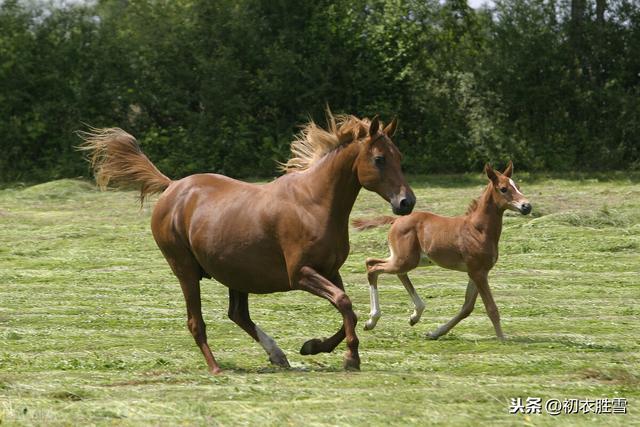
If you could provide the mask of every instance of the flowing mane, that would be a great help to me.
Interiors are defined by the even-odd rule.
[[[287,162],[280,164],[280,169],[286,173],[307,170],[320,159],[340,146],[363,138],[368,132],[370,121],[366,119],[360,119],[352,115],[341,115],[333,116],[331,112],[327,111],[327,118],[328,130],[323,129],[312,120],[302,128],[290,146],[291,156]]]

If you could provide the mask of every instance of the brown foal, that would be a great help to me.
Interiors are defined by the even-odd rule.
[[[349,116],[334,117],[328,112],[330,130],[324,130],[311,121],[291,145],[292,157],[283,167],[287,174],[265,185],[250,184],[215,174],[198,174],[174,181],[162,174],[141,151],[134,137],[119,129],[94,129],[85,134],[82,149],[88,152],[99,185],[104,188],[110,181],[120,185],[132,185],[141,189],[141,200],[152,193],[162,193],[153,210],[151,226],[155,240],[181,285],[187,307],[188,327],[203,355],[212,374],[222,371],[209,348],[201,307],[200,282],[203,277],[215,279],[229,288],[229,305],[228,316],[265,349],[272,364],[289,367],[288,359],[276,343],[252,321],[249,314],[248,294],[302,290],[329,300],[343,316],[343,326],[330,338],[308,340],[299,351],[304,355],[332,351],[346,336],[347,348],[344,365],[348,369],[359,369],[358,339],[355,331],[356,317],[338,271],[349,254],[348,218],[361,187],[375,192],[391,203],[394,213],[404,215],[412,211],[416,199],[400,169],[401,154],[391,140],[397,124],[395,120],[383,129],[377,117],[371,121]]]
[[[416,212],[403,218],[381,217],[369,220],[353,220],[354,226],[358,229],[372,228],[384,224],[393,224],[388,235],[388,243],[391,255],[388,259],[366,259],[366,266],[370,288],[371,311],[369,320],[365,324],[365,330],[373,329],[381,315],[378,299],[377,280],[381,273],[396,274],[413,300],[415,309],[408,322],[413,325],[419,321],[425,305],[414,289],[407,273],[419,266],[438,265],[447,269],[467,272],[469,279],[464,303],[459,313],[448,322],[429,334],[429,338],[436,339],[450,331],[453,327],[472,312],[479,292],[499,339],[504,339],[498,310],[489,288],[488,273],[498,260],[498,245],[502,228],[503,212],[508,209],[527,215],[531,212],[531,205],[512,178],[513,166],[511,161],[503,173],[496,171],[489,165],[485,165],[485,171],[490,181],[480,198],[473,201],[465,215],[454,217],[444,217],[428,212]]]

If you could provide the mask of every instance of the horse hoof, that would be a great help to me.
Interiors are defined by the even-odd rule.
[[[272,358],[271,356],[269,359],[270,363],[276,366],[278,366],[284,368],[289,368],[291,367],[285,355],[283,354]]]
[[[427,339],[433,340],[437,340],[439,337],[439,335],[437,335],[433,332],[429,332],[425,335]]]
[[[376,326],[376,322],[374,322],[370,319],[368,320],[367,320],[364,326],[364,330],[372,330]]]
[[[305,342],[301,348],[300,350],[300,354],[303,355],[312,355],[317,354],[321,351],[318,350],[318,346],[322,343],[322,339],[312,339]]]
[[[223,370],[221,368],[217,367],[213,369],[209,369],[209,372],[210,374],[215,376],[223,374]]]
[[[344,369],[347,371],[360,371],[360,360],[355,358],[347,357],[344,361]]]
[[[420,318],[415,318],[411,317],[409,320],[409,322],[410,326],[414,326],[416,324],[420,321]]]

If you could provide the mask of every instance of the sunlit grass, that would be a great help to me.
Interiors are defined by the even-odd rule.
[[[640,183],[621,174],[609,179],[578,176],[568,180],[521,175],[520,184],[535,208],[531,217],[506,214],[499,261],[489,279],[509,341],[499,344],[480,302],[475,312],[439,341],[427,341],[423,334],[452,317],[462,305],[466,283],[465,274],[433,268],[416,270],[410,276],[427,306],[421,322],[412,328],[407,322],[413,306],[400,283],[393,276],[381,276],[380,293],[383,315],[374,331],[361,330],[370,306],[363,265],[366,256],[387,256],[386,228],[351,234],[352,252],[341,272],[361,321],[357,329],[361,342],[362,372],[348,373],[341,371],[343,343],[334,354],[302,357],[297,351],[307,338],[332,334],[340,325],[338,313],[325,301],[301,292],[250,297],[252,318],[279,342],[294,367],[290,371],[271,368],[262,349],[227,318],[227,290],[213,281],[203,281],[203,304],[211,347],[226,374],[216,377],[207,376],[204,361],[186,328],[185,310],[180,288],[153,241],[149,228],[150,207],[139,209],[133,192],[97,192],[88,181],[62,180],[30,187],[11,186],[0,191],[0,423],[40,425],[83,424],[316,425],[496,424],[569,425],[588,423],[626,426],[640,423],[640,347],[638,343],[640,324]],[[419,208],[445,214],[460,214],[485,185],[480,175],[413,177]],[[558,398],[628,398],[629,415],[508,415],[510,397]],[[363,191],[351,217],[391,214],[389,209],[378,196]]]

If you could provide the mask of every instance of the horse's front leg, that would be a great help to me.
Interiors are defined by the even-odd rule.
[[[343,315],[343,326],[338,332],[328,339],[316,339],[308,341],[304,344],[301,350],[301,354],[313,354],[324,351],[332,351],[346,336],[347,346],[347,351],[345,355],[344,365],[345,369],[350,369],[359,370],[360,366],[360,360],[358,350],[359,341],[355,332],[355,327],[357,322],[357,318],[352,308],[352,304],[349,298],[344,291],[341,279],[337,276],[336,283],[333,283],[321,275],[311,267],[305,266],[300,269],[297,281],[295,283],[295,287],[326,299],[330,301],[338,310]]]
[[[373,329],[381,316],[377,285],[378,276],[383,271],[378,267],[388,261],[381,259],[368,258],[365,263],[367,271],[367,276],[370,288],[370,311],[369,318],[365,323],[364,329],[369,330]]]
[[[305,342],[300,350],[300,354],[305,355],[312,355],[320,353],[330,353],[343,341],[346,335],[344,325],[332,336],[327,338],[314,338]],[[336,273],[336,276],[330,281],[337,287],[344,291],[344,285],[341,277],[339,273]]]

